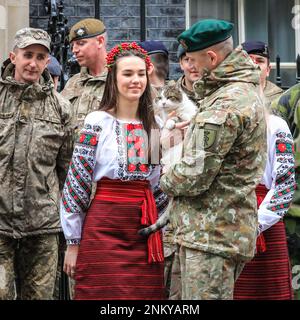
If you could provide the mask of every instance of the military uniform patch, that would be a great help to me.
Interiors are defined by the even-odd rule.
[[[226,117],[224,117],[224,114],[218,114],[216,112],[213,119],[211,116],[207,119],[205,118],[204,114],[200,114],[196,116],[195,120],[200,130],[203,130],[203,140],[202,147],[207,151],[216,151],[218,138],[223,127],[223,123],[225,122]]]
[[[214,129],[204,129],[204,149],[208,149],[208,148],[212,147],[217,137],[217,133],[218,131]]]

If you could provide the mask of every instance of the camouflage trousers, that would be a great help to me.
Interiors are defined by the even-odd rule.
[[[0,235],[0,299],[17,299],[27,300],[35,299],[52,300],[54,291],[58,257],[58,235],[54,234],[42,234],[44,235],[30,236],[19,239],[15,239]]]
[[[170,297],[169,295],[169,300],[229,300],[233,299],[234,283],[243,269],[245,262],[233,260],[209,253],[180,246],[177,245],[176,251],[174,255],[171,270]]]

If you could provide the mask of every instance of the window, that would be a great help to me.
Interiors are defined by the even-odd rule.
[[[259,40],[268,43],[270,49],[272,70],[270,79],[275,82],[275,66],[276,56],[279,55],[281,60],[281,72],[282,84],[286,87],[295,84],[296,80],[296,67],[295,63],[296,57],[300,50],[300,21],[300,0],[212,0],[189,0],[187,3],[187,27],[201,19],[212,18],[223,19],[235,23],[234,33],[233,36],[235,45],[243,42],[246,40]]]

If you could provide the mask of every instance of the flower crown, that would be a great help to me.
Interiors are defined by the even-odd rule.
[[[106,67],[107,67],[109,71],[115,63],[117,59],[117,58],[122,52],[134,50],[140,53],[145,61],[146,65],[146,68],[148,71],[151,63],[150,57],[148,55],[147,51],[140,47],[136,42],[133,42],[129,43],[125,42],[120,44],[119,44],[112,48],[106,57],[107,63]]]

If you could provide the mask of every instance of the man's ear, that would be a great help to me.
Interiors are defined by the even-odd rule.
[[[49,55],[46,63],[45,68],[47,68],[50,62],[50,55]]]
[[[269,77],[271,70],[271,66],[269,62],[267,69],[267,71],[266,76]]]
[[[154,70],[154,66],[152,62],[151,61],[149,67],[148,71],[148,75],[151,75],[152,74]]]
[[[100,35],[96,37],[99,47],[102,47],[104,45],[105,41],[104,36]]]
[[[14,52],[10,52],[9,54],[9,58],[14,65],[15,63],[16,57],[16,53]]]
[[[218,63],[218,57],[216,53],[214,51],[210,50],[208,51],[207,52],[208,57],[209,55],[210,62],[213,69],[216,67],[217,67]]]

